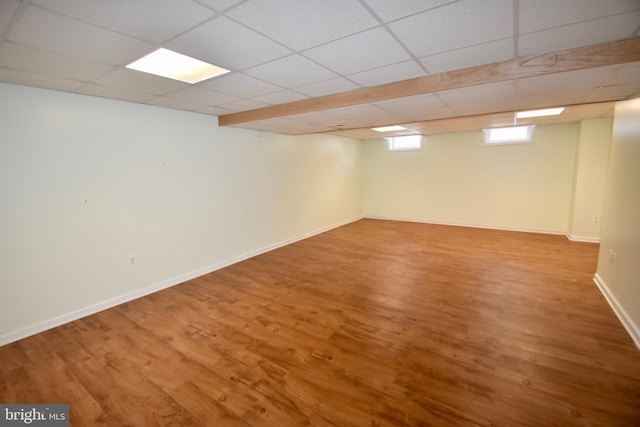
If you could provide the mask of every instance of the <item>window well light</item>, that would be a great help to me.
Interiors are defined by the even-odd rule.
[[[531,142],[535,125],[525,125],[523,126],[516,126],[495,128],[483,129],[484,137],[484,145],[510,144]]]
[[[516,118],[524,118],[541,117],[545,116],[558,115],[562,113],[565,107],[560,107],[558,108],[554,108],[535,110],[516,112]]]
[[[149,54],[126,66],[128,68],[189,83],[194,84],[213,77],[230,72],[228,70],[199,60],[164,48],[161,48]]]
[[[401,126],[395,125],[394,126],[376,127],[371,129],[378,132],[383,132],[398,131],[409,130],[406,128]]]
[[[388,151],[403,151],[422,150],[422,135],[416,134],[417,135],[399,136],[386,138],[387,140],[387,147]]]

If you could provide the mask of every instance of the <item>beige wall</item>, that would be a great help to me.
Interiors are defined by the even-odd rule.
[[[217,127],[216,117],[162,108],[0,83],[0,306],[0,340],[15,338],[46,322],[50,325],[176,282],[303,236],[361,216],[361,141],[320,135],[296,137]],[[129,255],[136,255],[137,266],[128,265]]]
[[[635,340],[636,344],[640,347],[640,98],[632,100],[616,103],[607,187],[603,216],[601,235],[601,242],[596,281],[614,309]]]
[[[482,131],[425,136],[423,151],[387,152],[384,140],[365,141],[363,146],[364,162],[364,212],[367,216],[462,224],[467,225],[565,233],[568,229],[574,180],[574,171],[578,133],[578,123],[536,127],[533,144],[504,145],[488,147],[482,145]]]
[[[172,284],[361,216],[368,216],[563,233],[597,239],[600,226],[591,220],[602,204],[604,181],[601,168],[608,151],[611,122],[606,119],[537,127],[534,144],[484,147],[481,131],[427,136],[420,152],[387,152],[384,140],[359,141],[323,135],[296,137],[218,127],[213,116],[0,83],[0,198],[0,344],[41,327],[62,322]],[[638,284],[638,186],[638,101],[620,106],[614,129],[616,143],[609,168],[611,174],[606,207],[602,213],[603,243],[597,277],[637,326],[640,317],[640,290]],[[608,264],[608,249],[617,251],[617,264]],[[136,256],[136,266],[128,265],[130,255]]]
[[[572,239],[597,242],[599,241],[608,164],[612,121],[611,117],[602,119],[584,120],[579,123],[578,142],[577,146],[575,178],[568,232]]]

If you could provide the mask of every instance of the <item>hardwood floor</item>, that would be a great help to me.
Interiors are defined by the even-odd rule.
[[[596,266],[598,245],[572,242],[558,236],[375,220],[362,220],[228,267],[197,279],[0,348],[0,403],[70,403],[73,426],[109,425],[298,426],[422,425],[445,426],[640,426],[640,353],[592,281]]]

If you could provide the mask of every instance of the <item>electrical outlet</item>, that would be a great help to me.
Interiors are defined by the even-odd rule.
[[[610,251],[609,261],[611,264],[615,264],[617,261],[617,253],[612,249],[610,249],[609,253]]]
[[[600,219],[599,215],[595,214],[594,214],[592,218],[592,222],[597,223],[598,223]]]
[[[135,266],[137,264],[137,260],[135,255],[131,255],[128,257],[129,265],[131,266]]]

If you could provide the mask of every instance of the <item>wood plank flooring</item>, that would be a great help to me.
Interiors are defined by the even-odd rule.
[[[187,426],[403,426],[640,426],[640,353],[592,281],[596,266],[598,245],[572,242],[558,236],[365,219],[234,265],[186,283],[0,348],[0,403],[70,403],[73,426]]]

